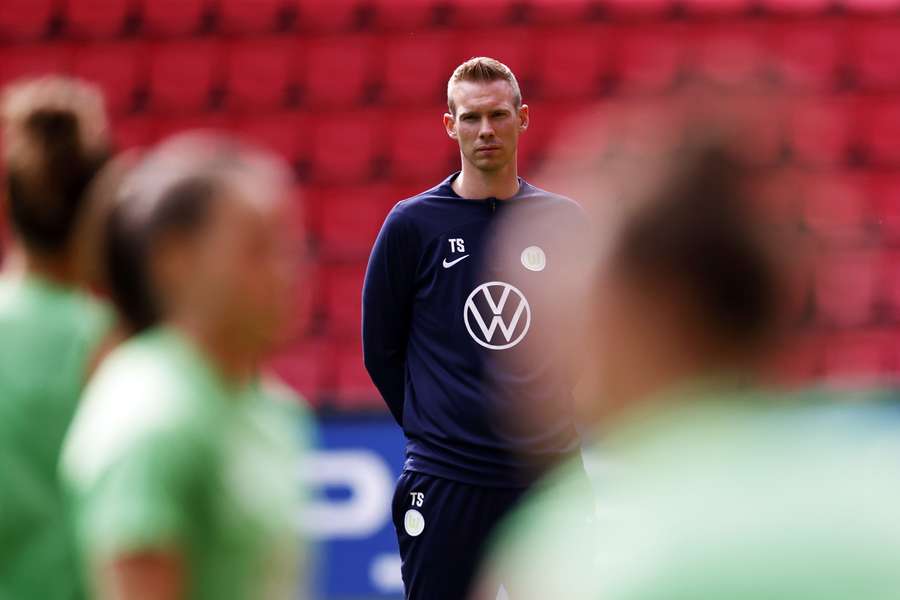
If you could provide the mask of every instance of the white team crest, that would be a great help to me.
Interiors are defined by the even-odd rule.
[[[419,536],[424,531],[425,525],[424,517],[417,509],[410,509],[405,513],[404,520],[404,527],[406,531],[410,536],[415,537]]]
[[[529,303],[520,290],[507,283],[495,281],[482,284],[475,288],[466,301],[464,308],[464,322],[471,337],[481,346],[494,350],[504,350],[517,345],[526,335],[530,326],[531,315]],[[484,301],[480,302],[481,297]]]
[[[521,255],[521,262],[524,267],[530,271],[539,272],[545,269],[546,265],[546,255],[542,248],[538,246],[529,246],[528,248],[524,249]]]

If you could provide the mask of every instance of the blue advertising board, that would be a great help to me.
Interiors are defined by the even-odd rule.
[[[301,468],[301,473],[313,495],[300,518],[313,542],[314,598],[325,600],[346,600],[402,597],[402,581],[400,577],[400,561],[391,516],[391,502],[396,481],[402,468],[404,453],[404,439],[400,429],[389,416],[320,418],[318,425],[319,447]]]

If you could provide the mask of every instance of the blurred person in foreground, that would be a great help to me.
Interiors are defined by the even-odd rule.
[[[517,142],[529,125],[529,112],[512,71],[494,59],[478,56],[458,66],[448,82],[448,113],[442,117],[448,136],[459,144],[462,168],[434,187],[396,205],[389,214],[371,252],[363,294],[363,339],[365,363],[369,373],[407,439],[405,465],[393,498],[393,518],[399,542],[406,598],[416,600],[465,599],[485,542],[494,526],[545,469],[578,454],[579,444],[571,406],[576,368],[561,376],[554,363],[571,363],[554,350],[565,332],[556,327],[556,314],[533,301],[538,289],[570,260],[570,248],[554,232],[567,230],[574,239],[585,226],[583,211],[571,200],[535,187],[517,175]],[[521,236],[500,248],[494,243],[493,230],[506,214],[522,215]],[[506,358],[524,352],[534,356],[542,355],[526,365]]]
[[[747,175],[722,145],[702,143],[698,149],[682,149],[659,181],[625,209],[602,254],[593,296],[592,350],[594,414],[602,424],[597,440],[586,449],[588,462],[606,465],[596,475],[597,514],[587,523],[578,508],[579,466],[561,469],[505,523],[484,573],[479,599],[495,599],[498,582],[513,600],[557,598],[603,600],[797,599],[838,600],[896,598],[900,583],[896,560],[900,547],[900,476],[895,428],[883,425],[890,417],[876,405],[835,406],[806,394],[793,399],[757,384],[761,364],[778,348],[782,326],[784,264],[775,241],[758,225]],[[644,176],[653,179],[654,168],[643,168]]]
[[[81,594],[57,466],[63,440],[90,372],[111,339],[112,311],[88,293],[95,267],[86,263],[84,224],[94,198],[92,190],[111,153],[102,96],[92,85],[57,76],[16,83],[3,91],[0,110],[3,128],[3,206],[14,235],[0,279],[0,507],[0,598],[79,598]]]
[[[299,541],[295,526],[299,499],[296,472],[297,403],[286,391],[259,380],[260,360],[287,333],[300,251],[295,229],[287,226],[291,215],[288,171],[274,156],[210,134],[187,134],[169,140],[152,151],[126,176],[109,219],[105,249],[112,298],[134,336],[109,355],[89,384],[65,445],[62,469],[72,493],[83,562],[91,587],[99,598],[168,600],[181,599],[255,599],[296,597]]]

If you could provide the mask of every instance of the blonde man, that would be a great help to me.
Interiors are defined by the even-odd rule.
[[[518,138],[527,130],[530,117],[515,77],[508,67],[492,58],[476,57],[458,66],[448,82],[448,112],[442,116],[447,135],[459,144],[462,168],[434,187],[395,206],[386,219],[371,254],[364,287],[363,337],[366,368],[407,438],[406,463],[394,497],[393,516],[399,540],[407,599],[458,600],[465,598],[483,546],[494,525],[547,467],[578,452],[579,443],[571,412],[572,378],[552,376],[561,357],[554,350],[556,316],[535,302],[543,280],[565,261],[564,251],[548,232],[562,226],[576,232],[583,226],[582,212],[573,201],[534,187],[517,175]],[[492,234],[500,219],[513,216],[523,223],[516,238],[495,246]],[[536,347],[545,348],[544,360],[523,365],[516,356],[537,354]],[[540,419],[521,419],[537,406],[542,407]]]

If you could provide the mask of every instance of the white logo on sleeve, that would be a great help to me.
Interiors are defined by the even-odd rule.
[[[544,270],[546,266],[546,255],[542,248],[538,246],[530,246],[521,252],[521,262],[524,267],[530,271],[539,272]]]
[[[423,533],[425,526],[424,516],[417,509],[410,509],[405,513],[404,520],[404,527],[407,534],[413,537],[417,537]]]
[[[530,307],[527,300],[520,290],[507,283],[495,281],[482,284],[475,288],[466,301],[464,308],[464,323],[471,337],[481,346],[494,350],[502,350],[514,347],[525,337],[530,326],[531,316]],[[485,301],[479,306],[478,301],[480,294]],[[509,302],[512,310],[504,312]],[[474,321],[477,329],[473,328],[472,321]]]

